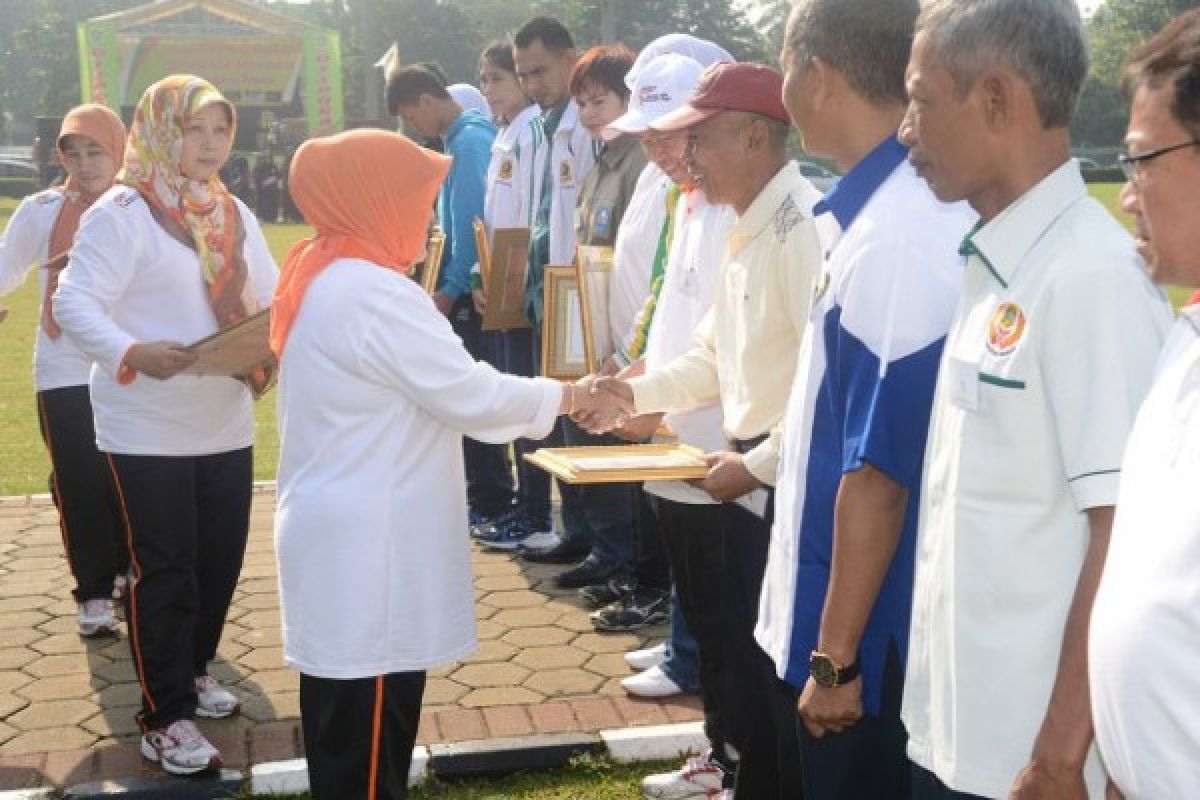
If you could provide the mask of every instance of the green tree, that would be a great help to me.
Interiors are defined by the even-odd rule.
[[[1091,66],[1073,126],[1073,137],[1078,144],[1088,146],[1114,146],[1121,143],[1128,120],[1127,102],[1120,95],[1120,73],[1131,52],[1181,12],[1200,6],[1200,0],[1108,0],[1094,11],[1087,24],[1091,47]]]

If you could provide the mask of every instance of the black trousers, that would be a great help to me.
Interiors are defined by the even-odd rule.
[[[114,577],[129,569],[125,535],[110,473],[104,455],[97,450],[89,388],[86,384],[37,392],[40,429],[52,464],[51,493],[59,512],[59,522],[69,566],[76,584],[72,593],[77,602],[111,596]]]
[[[635,520],[635,508],[634,483],[600,483],[572,486],[569,491],[563,492],[560,485],[561,509],[566,539],[589,545],[591,558],[603,564],[615,566],[626,572],[632,572],[634,562]],[[612,434],[589,434],[566,416],[559,419],[563,429],[565,445],[570,447],[623,445],[629,443]]]
[[[772,518],[773,497],[768,499],[768,514],[765,520],[733,502],[720,507],[726,518],[725,552],[726,580],[724,634],[725,662],[723,698],[731,737],[740,757],[735,796],[738,800],[795,800],[803,796],[799,749],[795,725],[795,696],[786,684],[776,678],[774,664],[758,645],[754,637],[760,591],[765,571]]]
[[[214,659],[227,612],[241,571],[248,531],[252,486],[252,447],[213,455],[178,457],[109,454],[109,462],[125,518],[134,577],[128,597],[128,619],[133,660],[143,694],[143,709],[138,719],[145,729],[156,729],[195,715],[194,677],[205,674],[208,662]]]
[[[900,718],[904,667],[897,647],[893,644],[889,649],[883,677],[880,713],[876,716],[864,716],[855,724],[839,733],[828,733],[820,738],[813,737],[796,716],[803,768],[805,793],[807,800],[840,800],[844,798],[867,800],[909,800],[912,781],[906,750],[907,735]]]
[[[301,674],[300,697],[303,734],[312,800],[401,800],[407,797],[407,781],[417,730],[426,677],[425,672],[405,672],[360,679],[336,680]]]
[[[645,492],[640,484],[635,484],[633,489],[635,502],[635,539],[634,572],[635,586],[669,591],[671,587],[670,563],[658,518],[657,507],[661,500],[656,496]]]
[[[731,744],[725,710],[726,662],[724,638],[726,634],[724,600],[727,584],[725,561],[726,518],[719,506],[681,503],[659,497],[656,505],[658,525],[667,554],[681,610],[689,628],[696,639],[706,734],[716,759],[731,775],[737,766],[726,746]]]
[[[464,435],[463,445],[468,504],[471,509],[490,518],[511,509],[514,499],[514,489],[512,469],[507,446],[481,442]],[[501,366],[497,351],[499,334],[482,332],[481,318],[474,309],[470,294],[464,294],[451,309],[450,321],[454,330],[459,336],[468,352],[477,360],[483,361],[497,368]]]

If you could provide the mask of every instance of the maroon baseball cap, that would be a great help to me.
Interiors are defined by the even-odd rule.
[[[682,107],[662,117],[650,125],[653,130],[665,132],[681,130],[692,126],[722,111],[741,111],[754,113],[786,123],[790,120],[782,101],[783,78],[778,71],[766,65],[751,63],[717,63],[705,70],[687,103]]]

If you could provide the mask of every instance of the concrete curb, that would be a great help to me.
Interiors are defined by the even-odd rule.
[[[594,734],[580,733],[544,734],[415,747],[409,778],[410,787],[422,785],[430,774],[442,779],[499,775],[525,770],[541,770],[564,766],[578,755],[604,756],[622,762],[661,760],[701,751],[707,744],[701,722],[604,730]],[[288,794],[308,791],[307,765],[303,758],[252,765],[247,772],[223,769],[219,775],[190,779],[165,777],[96,782],[70,787],[60,794],[49,788],[0,792],[0,800],[88,800],[120,797],[138,800],[225,800],[237,797],[239,791],[249,790],[254,795]]]

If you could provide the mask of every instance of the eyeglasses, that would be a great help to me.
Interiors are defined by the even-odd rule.
[[[1123,154],[1118,155],[1117,161],[1127,181],[1134,182],[1139,174],[1141,165],[1161,156],[1172,152],[1190,147],[1200,146],[1200,139],[1194,139],[1187,142],[1159,148],[1135,155]]]

